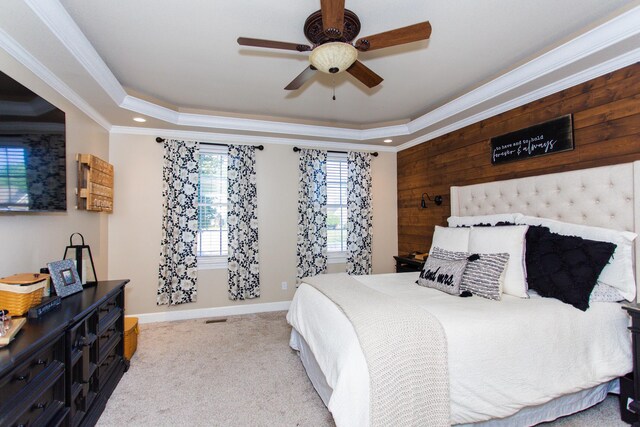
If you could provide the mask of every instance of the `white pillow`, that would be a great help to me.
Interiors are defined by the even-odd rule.
[[[595,285],[595,286],[590,295],[589,304],[596,302],[619,302],[624,300],[618,289],[612,287],[604,284],[599,283]]]
[[[525,255],[525,239],[528,226],[518,225],[520,226],[480,227],[473,227],[470,234],[468,252],[472,254],[475,253],[482,253],[486,254],[495,253],[509,253],[509,260],[505,272],[503,289],[503,293],[522,298],[528,298],[525,270],[524,253]]]
[[[495,214],[471,216],[450,216],[447,220],[449,227],[459,227],[461,226],[468,227],[480,224],[488,224],[492,226],[499,222],[506,222],[516,224],[517,219],[524,215],[520,213],[507,213],[503,214]]]
[[[523,216],[518,219],[518,224],[539,225],[549,228],[551,232],[563,235],[581,237],[587,239],[615,243],[617,246],[610,261],[604,268],[598,278],[598,282],[617,288],[625,300],[632,301],[636,296],[636,286],[634,276],[633,257],[633,242],[638,234],[627,231],[620,231],[599,227],[567,223],[550,219],[528,216]]]
[[[468,248],[470,229],[468,228],[450,228],[438,226],[435,226],[432,242],[432,248],[437,247],[447,250],[457,252],[466,252]]]

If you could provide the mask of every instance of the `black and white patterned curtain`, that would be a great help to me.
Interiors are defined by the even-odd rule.
[[[255,162],[255,147],[248,145],[230,145],[228,157],[228,212],[227,216],[228,232],[228,271],[229,299],[234,300],[242,300],[260,297],[259,274],[258,237],[257,196]]]
[[[161,255],[157,296],[157,305],[174,305],[196,301],[197,265],[197,235],[198,229],[199,143],[190,141],[166,140],[164,144],[163,185],[163,209]]]
[[[364,275],[371,274],[372,270],[372,216],[371,193],[371,154],[351,151],[348,155],[347,207],[347,274]]]
[[[302,279],[303,277],[314,276],[322,273],[326,270],[327,260],[327,198],[326,173],[327,152],[319,150],[301,149],[299,163],[298,215],[297,250],[297,278]]]

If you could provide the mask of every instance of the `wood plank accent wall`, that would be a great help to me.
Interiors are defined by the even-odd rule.
[[[434,225],[446,225],[446,219],[450,214],[449,187],[580,169],[640,160],[640,62],[632,65],[458,130],[399,152],[397,157],[398,213],[398,254],[404,254],[414,251],[426,251],[430,248]],[[490,138],[555,118],[573,112],[575,150],[493,166],[490,157]],[[427,209],[420,209],[420,197],[424,191],[432,197],[442,195],[445,201],[440,207],[429,201]]]

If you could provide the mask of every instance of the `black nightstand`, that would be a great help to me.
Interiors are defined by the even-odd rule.
[[[425,261],[416,259],[408,256],[394,256],[396,263],[396,272],[399,273],[404,272],[408,272],[421,271],[424,265]]]
[[[628,374],[620,379],[620,385],[621,389],[620,398],[620,407],[622,420],[629,423],[633,423],[633,427],[639,427],[638,414],[640,414],[640,319],[640,304],[630,304],[621,307],[626,310],[631,317],[632,322],[629,328],[631,332],[632,336],[633,368],[633,374]],[[634,399],[628,406],[631,411],[627,410],[627,402],[628,398]]]

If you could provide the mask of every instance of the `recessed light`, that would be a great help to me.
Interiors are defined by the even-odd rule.
[[[384,139],[383,142],[386,143],[390,143],[394,141],[391,139]]]
[[[146,122],[146,119],[145,119],[141,117],[134,117],[133,120],[137,122],[144,123],[142,122]]]

